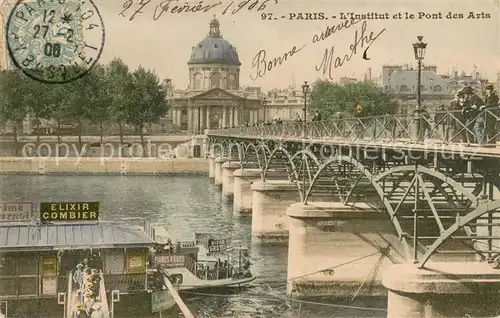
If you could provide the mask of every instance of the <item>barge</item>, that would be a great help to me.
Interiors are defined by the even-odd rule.
[[[99,275],[98,286],[93,286],[93,291],[99,296],[94,298],[92,309],[101,311],[103,317],[129,317],[131,312],[136,317],[161,317],[161,312],[175,307],[175,303],[166,288],[165,280],[171,282],[180,291],[193,289],[238,287],[249,283],[255,279],[248,271],[229,263],[218,260],[200,260],[198,256],[200,248],[195,241],[170,243],[163,239],[167,232],[163,228],[146,224],[142,227],[103,221],[15,222],[0,223],[0,307],[6,317],[74,317],[76,312],[86,303],[86,292],[74,279],[76,268],[83,263]],[[160,232],[164,234],[160,239],[156,233]]]

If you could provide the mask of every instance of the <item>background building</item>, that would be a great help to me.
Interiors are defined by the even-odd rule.
[[[284,121],[292,121],[303,117],[304,97],[302,89],[291,86],[285,89],[275,89],[268,91],[266,95],[264,95],[263,100],[265,106],[262,111],[265,115],[265,120],[281,119]]]

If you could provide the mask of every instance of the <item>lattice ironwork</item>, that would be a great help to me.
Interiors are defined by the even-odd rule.
[[[461,142],[475,144],[494,144],[500,132],[492,129],[500,119],[498,110],[485,109],[480,111],[473,117],[466,118],[461,111],[431,112],[418,115],[413,114],[407,115],[390,115],[369,117],[334,119],[326,121],[302,123],[297,122],[249,127],[241,127],[209,131],[210,136],[255,137],[267,139],[278,139],[282,140],[293,139],[328,140],[335,140],[343,142],[362,141],[378,141],[388,143],[402,142],[407,143],[421,143],[425,141],[448,144]],[[486,126],[484,130],[485,137],[479,140],[473,124],[480,121]]]
[[[470,122],[482,117],[487,124],[499,120],[495,111],[485,110],[467,122],[460,112],[435,113],[420,117],[400,115],[344,119],[310,123],[297,123],[228,129],[208,133],[212,141],[223,144],[221,155],[231,156],[232,160],[240,160],[242,167],[262,169],[262,180],[277,176],[295,182],[302,202],[306,204],[311,200],[342,202],[346,204],[362,201],[370,203],[378,202],[387,213],[404,248],[407,260],[412,261],[419,267],[423,267],[431,257],[450,253],[476,255],[477,259],[492,261],[500,266],[500,202],[492,200],[493,194],[500,186],[500,169],[497,158],[487,160],[479,156],[459,154],[448,157],[440,153],[426,153],[425,149],[405,149],[399,158],[392,153],[402,149],[401,145],[431,140],[443,144],[459,142],[472,138],[473,130]],[[376,146],[369,150],[365,147],[351,147],[364,141],[369,145],[374,141],[391,142],[395,144],[389,152],[386,147]],[[490,133],[485,141],[493,143],[499,133]],[[421,122],[419,132],[412,131],[418,118]],[[418,152],[417,159],[411,157],[413,151]]]

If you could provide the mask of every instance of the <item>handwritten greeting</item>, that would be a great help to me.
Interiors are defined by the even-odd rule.
[[[351,61],[352,57],[356,54],[358,49],[366,48],[363,54],[363,59],[368,60],[367,52],[370,47],[377,39],[386,29],[385,28],[375,35],[373,31],[367,34],[367,21],[363,21],[360,35],[356,29],[353,43],[349,45],[349,52],[344,54],[342,58],[338,56],[334,58],[335,48],[333,45],[330,49],[326,49],[320,65],[315,67],[316,71],[322,71],[322,75],[328,74],[329,79],[333,80],[333,69],[338,68],[342,66],[347,62]]]
[[[348,29],[362,21],[361,30],[354,31],[354,39],[353,43],[349,45],[349,51],[341,57],[334,57],[335,50],[335,46],[326,49],[319,65],[314,66],[317,72],[321,71],[323,75],[328,74],[328,77],[333,80],[333,69],[339,68],[351,60],[357,53],[359,49],[364,49],[363,59],[368,60],[370,59],[367,54],[368,50],[373,43],[385,32],[385,28],[376,34],[373,31],[368,33],[367,28],[368,24],[366,20],[358,19],[347,19],[336,25],[327,26],[324,31],[318,34],[314,34],[311,41],[313,45],[325,41],[335,34]],[[261,49],[254,57],[252,63],[252,69],[253,73],[249,76],[254,81],[262,77],[267,73],[287,62],[292,57],[304,49],[308,45],[306,44],[299,47],[295,46],[287,52],[281,56],[268,60],[266,50]]]
[[[207,4],[202,0],[197,3],[187,3],[181,4],[180,0],[164,0],[156,5],[153,10],[152,19],[156,21],[166,14],[186,14],[204,12],[204,13],[212,11],[217,8],[222,10],[222,15],[237,15],[241,10],[256,11],[262,11],[267,9],[269,4],[278,4],[278,0],[242,0],[238,1],[234,0],[227,3],[220,1]],[[128,19],[129,21],[133,21],[137,16],[143,13],[145,8],[150,7],[153,0],[142,0],[138,1],[128,0],[121,5],[123,9],[118,15]]]

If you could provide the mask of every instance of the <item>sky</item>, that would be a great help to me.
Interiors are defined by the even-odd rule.
[[[177,89],[185,89],[188,84],[188,62],[192,48],[208,34],[210,20],[216,15],[220,22],[222,36],[236,47],[241,61],[240,84],[246,86],[260,86],[265,90],[300,85],[305,81],[311,82],[319,78],[336,80],[344,76],[363,77],[367,69],[371,67],[373,76],[379,75],[383,64],[407,64],[416,65],[412,44],[420,34],[428,44],[424,63],[438,65],[438,73],[447,73],[453,70],[472,72],[475,64],[478,71],[494,81],[500,68],[500,6],[497,1],[488,0],[452,1],[429,0],[416,2],[397,0],[378,1],[374,0],[356,1],[314,0],[279,0],[267,1],[265,10],[257,11],[263,0],[235,0],[232,6],[236,8],[238,3],[248,1],[247,6],[233,15],[229,13],[223,14],[224,9],[233,0],[220,0],[222,4],[206,12],[173,14],[166,11],[154,21],[154,10],[161,4],[162,0],[151,0],[131,22],[129,18],[138,7],[140,0],[94,0],[102,16],[106,32],[104,50],[100,62],[105,63],[118,56],[133,69],[140,65],[153,70],[162,78],[170,78]],[[363,52],[369,43],[359,44],[350,61],[323,74],[321,66],[326,50],[330,51],[334,46],[333,58],[350,54],[356,31],[362,34],[363,22],[336,32],[318,43],[313,43],[313,36],[341,23],[340,14],[349,12],[389,14],[390,20],[379,20],[367,19],[364,33],[369,41],[370,32],[381,35],[371,43],[367,55],[368,60],[363,59]],[[256,79],[257,70],[251,63],[260,50],[266,50],[267,61],[291,51],[295,45],[297,53]],[[291,13],[323,13],[329,20],[299,20],[281,19],[282,15],[289,17]],[[419,12],[431,14],[442,13],[442,19],[418,19]],[[468,19],[469,12],[489,14],[489,18]],[[448,12],[465,15],[463,19],[446,19]],[[416,14],[415,19],[404,19],[406,12]],[[202,0],[203,5],[214,4],[219,0]],[[187,2],[172,0],[170,7]],[[251,11],[247,9],[254,1],[260,1]],[[394,14],[402,13],[403,19],[394,19]],[[129,4],[129,9],[124,12],[125,17],[118,15]],[[187,0],[192,6],[201,0]],[[268,20],[270,13],[273,19]]]

